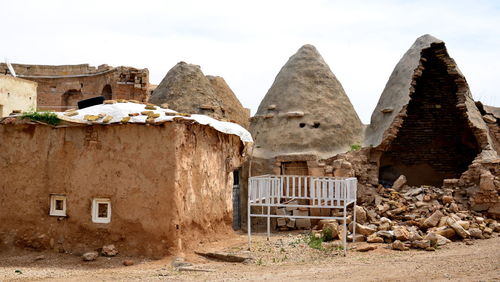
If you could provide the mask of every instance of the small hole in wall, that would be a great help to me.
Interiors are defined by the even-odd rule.
[[[179,228],[181,227],[177,224],[175,225],[177,230],[181,229]]]
[[[305,127],[305,123],[300,123],[299,126],[301,128]]]
[[[318,122],[314,122],[313,127],[315,128],[319,128],[320,127],[320,123]]]

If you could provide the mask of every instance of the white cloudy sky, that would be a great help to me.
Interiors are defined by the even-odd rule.
[[[500,1],[390,1],[292,1],[235,1],[184,1],[130,1],[126,0],[116,1],[91,0],[79,1],[44,1],[0,0],[0,17],[2,21],[0,55],[15,63],[46,64],[93,64],[125,65],[149,69],[152,83],[158,84],[170,68],[180,61],[201,65],[205,74],[223,76],[245,107],[251,107],[253,114],[281,67],[300,46],[307,43],[315,45],[343,85],[363,122],[367,123],[389,76],[396,63],[419,35],[429,33],[445,41],[450,52],[467,78],[475,99],[500,107],[500,91],[497,83],[500,78]]]

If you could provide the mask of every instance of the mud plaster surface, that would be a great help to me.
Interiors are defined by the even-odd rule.
[[[0,246],[4,248],[12,246],[34,249],[49,249],[74,253],[80,253],[101,247],[105,244],[114,243],[122,254],[139,254],[149,256],[159,256],[185,249],[199,240],[201,235],[218,234],[226,232],[230,229],[232,168],[239,165],[242,144],[238,137],[222,134],[206,126],[173,122],[158,126],[132,125],[71,127],[54,129],[48,126],[28,124],[24,125],[0,125],[0,160]],[[110,224],[100,224],[91,222],[91,200],[95,198],[111,198],[112,218]],[[49,217],[49,196],[52,192],[67,195],[67,217]]]

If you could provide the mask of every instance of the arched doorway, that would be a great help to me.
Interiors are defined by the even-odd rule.
[[[106,100],[111,100],[112,98],[112,89],[110,85],[108,84],[106,84],[103,89],[101,94],[105,99]]]
[[[75,107],[77,106],[77,102],[82,99],[83,99],[83,95],[81,92],[81,90],[71,89],[70,89],[63,94],[62,99],[62,106],[67,107],[65,108]]]

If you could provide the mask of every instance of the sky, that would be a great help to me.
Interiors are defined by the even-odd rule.
[[[474,99],[493,106],[500,106],[500,88],[497,83],[500,78],[500,1],[425,1],[394,0],[376,1],[293,1],[254,0],[250,1],[225,0],[197,1],[184,0],[180,1],[78,0],[66,1],[46,0],[42,1],[0,0],[0,17],[2,21],[0,60],[7,59],[12,63],[57,65],[86,63],[97,66],[101,64],[130,66],[149,69],[151,83],[158,84],[168,71],[179,61],[200,65],[205,75],[216,75],[224,78],[245,107],[250,108],[254,114],[282,66],[303,44],[314,44],[341,83],[363,122],[369,123],[371,114],[394,67],[416,38],[424,34],[430,34],[446,42],[449,54],[454,58],[469,83]]]

